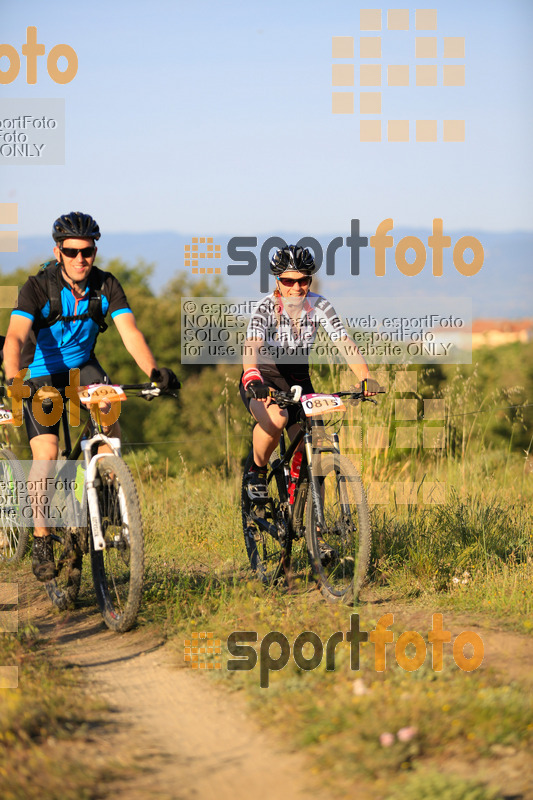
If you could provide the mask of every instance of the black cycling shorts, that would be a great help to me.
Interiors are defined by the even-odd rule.
[[[35,419],[32,410],[32,398],[24,399],[24,420],[29,441],[37,435],[48,434],[59,435],[60,420],[53,425],[47,426],[40,423]],[[92,359],[80,367],[80,385],[87,385],[95,383],[110,383],[109,377],[96,359]],[[69,372],[62,372],[54,375],[42,376],[30,380],[30,385],[35,389],[45,386],[52,386],[60,391],[68,386],[70,378]]]
[[[299,422],[301,410],[302,410],[300,405],[291,404],[285,408],[289,416],[287,426],[288,428]],[[239,390],[241,398],[246,408],[250,414],[250,400],[253,398],[247,398],[245,390],[241,381],[239,385]],[[302,394],[314,393],[313,385],[309,382],[302,382]],[[280,387],[268,380],[264,380],[265,385],[273,389],[279,389]]]

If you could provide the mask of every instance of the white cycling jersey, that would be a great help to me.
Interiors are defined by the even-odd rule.
[[[264,378],[283,388],[292,381],[300,384],[309,379],[308,363],[310,351],[321,326],[333,342],[349,337],[341,319],[330,302],[324,297],[310,291],[302,301],[297,298],[284,298],[273,293],[267,296],[260,302],[250,320],[247,331],[247,339],[261,342],[258,352],[258,366]],[[295,304],[296,308],[290,308],[291,304]],[[302,306],[300,311],[298,305]]]

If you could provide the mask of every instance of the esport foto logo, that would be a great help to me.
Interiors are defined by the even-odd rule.
[[[394,222],[391,217],[379,222],[374,234],[369,237],[360,234],[360,219],[351,219],[350,235],[333,237],[324,247],[315,237],[305,236],[295,242],[287,242],[280,236],[270,236],[261,243],[258,257],[257,252],[259,241],[257,236],[235,236],[228,240],[226,250],[229,261],[225,270],[229,276],[252,276],[259,266],[260,278],[259,290],[266,293],[269,289],[270,261],[273,250],[293,244],[309,249],[313,252],[318,271],[325,268],[326,275],[331,276],[335,274],[337,251],[345,245],[350,251],[350,274],[357,277],[361,272],[360,249],[370,247],[374,252],[374,274],[378,277],[385,277],[387,272],[387,250],[393,255],[396,268],[406,277],[414,277],[421,273],[429,262],[433,277],[441,277],[444,273],[445,258],[450,250],[454,268],[464,277],[471,277],[480,271],[484,263],[484,249],[479,239],[470,235],[462,236],[452,243],[452,237],[445,234],[443,219],[433,218],[432,231],[425,242],[415,236],[408,235],[396,241],[393,234]],[[191,268],[193,274],[220,274],[221,268],[199,266],[199,264],[213,263],[212,259],[222,259],[222,246],[215,243],[213,237],[194,237],[192,243],[184,246],[184,266]]]

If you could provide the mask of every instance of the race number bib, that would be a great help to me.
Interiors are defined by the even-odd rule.
[[[13,423],[13,416],[12,412],[8,409],[0,406],[0,424],[8,424]]]
[[[81,404],[92,405],[103,403],[121,402],[126,400],[127,398],[121,387],[109,384],[94,384],[77,389]]]
[[[330,413],[336,411],[345,411],[346,409],[341,399],[337,395],[319,394],[308,394],[302,396],[301,400],[306,416],[320,415]]]

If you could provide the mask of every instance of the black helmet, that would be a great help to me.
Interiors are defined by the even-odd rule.
[[[53,224],[52,235],[55,242],[60,242],[66,239],[89,239],[98,240],[101,236],[98,224],[90,215],[79,212],[71,212],[58,218]]]
[[[311,275],[316,269],[315,262],[313,256],[309,250],[296,245],[290,245],[276,251],[270,261],[270,269],[273,274],[277,276],[288,270],[298,271],[304,274]]]

